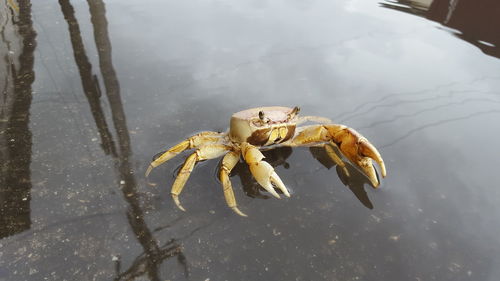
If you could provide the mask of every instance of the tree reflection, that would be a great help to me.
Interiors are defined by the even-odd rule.
[[[99,64],[104,82],[106,96],[110,105],[111,116],[116,133],[118,146],[117,148],[106,123],[105,115],[100,103],[100,88],[96,75],[92,75],[92,67],[87,57],[82,41],[77,21],[74,14],[74,10],[69,0],[59,0],[62,11],[68,24],[75,60],[79,70],[83,88],[88,101],[101,138],[104,152],[111,155],[115,160],[122,192],[125,200],[128,204],[127,217],[133,232],[144,250],[136,259],[130,267],[122,271],[120,259],[116,261],[117,280],[129,280],[145,275],[151,280],[160,280],[159,268],[164,260],[173,257],[177,257],[178,261],[184,268],[187,276],[187,265],[186,260],[176,239],[172,239],[160,246],[144,220],[144,213],[141,208],[137,190],[138,186],[131,163],[132,151],[130,145],[130,138],[120,93],[120,88],[118,79],[112,63],[111,46],[108,34],[104,3],[100,0],[89,0],[88,2],[94,33],[94,38],[98,52]]]
[[[35,77],[34,68],[34,53],[36,46],[36,33],[33,28],[33,23],[31,17],[31,3],[27,0],[19,0],[17,6],[12,6],[5,15],[6,21],[2,23],[1,36],[3,46],[0,52],[3,56],[4,63],[1,70],[4,75],[1,79],[5,82],[2,88],[2,98],[0,102],[0,207],[0,239],[31,228],[30,210],[31,174],[30,169],[32,150],[32,134],[29,128],[30,114],[30,109],[32,101],[32,85]],[[16,46],[21,49],[18,57],[9,57],[14,53]]]
[[[91,112],[97,127],[101,140],[101,145],[105,153],[116,156],[116,153],[111,134],[108,127],[100,101],[101,94],[97,76],[92,74],[92,67],[86,54],[81,35],[79,25],[76,19],[74,9],[68,0],[58,0],[65,19],[67,22],[75,61],[78,68],[84,93],[89,104]]]

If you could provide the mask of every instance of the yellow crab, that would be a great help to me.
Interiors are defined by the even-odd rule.
[[[231,183],[229,177],[230,172],[239,161],[241,156],[248,165],[251,172],[258,183],[267,191],[277,198],[281,198],[275,190],[274,185],[286,196],[290,196],[286,187],[271,165],[263,160],[264,156],[260,150],[273,148],[281,146],[322,146],[335,163],[341,167],[346,175],[349,175],[343,161],[335,152],[334,146],[367,176],[374,187],[378,187],[379,181],[371,159],[377,162],[381,170],[382,177],[386,177],[386,169],[382,158],[376,148],[365,138],[353,129],[340,124],[332,124],[329,119],[315,116],[309,116],[299,117],[299,107],[292,108],[275,106],[253,108],[238,112],[231,116],[229,132],[222,133],[207,131],[195,135],[179,143],[163,153],[151,163],[146,172],[146,178],[153,168],[169,160],[181,152],[188,149],[197,149],[186,160],[172,186],[171,193],[173,200],[180,209],[185,211],[179,201],[178,197],[191,173],[196,162],[216,158],[224,155],[220,168],[219,177],[223,187],[224,196],[229,207],[242,216],[247,216],[238,209]],[[320,124],[298,127],[298,125],[307,121],[312,121]]]

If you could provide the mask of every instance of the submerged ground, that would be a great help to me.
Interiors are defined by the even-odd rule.
[[[443,1],[439,0],[403,1],[157,1],[21,1],[3,0],[1,6],[0,129],[0,280],[490,280],[496,280],[500,274],[500,191],[498,187],[500,98],[499,5],[494,1]],[[201,130],[225,131],[232,112],[261,105],[301,106],[303,114],[324,116],[357,129],[378,147],[387,165],[388,176],[377,191],[371,188],[364,177],[351,167],[352,178],[343,180],[318,148],[279,149],[265,154],[292,192],[292,197],[276,201],[256,185],[244,164],[238,164],[231,177],[239,205],[249,218],[238,217],[226,206],[216,174],[217,159],[198,164],[180,198],[188,212],[177,210],[168,191],[186,153],[153,171],[148,183],[143,174],[154,154]]]

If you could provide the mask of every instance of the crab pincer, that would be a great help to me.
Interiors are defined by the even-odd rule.
[[[270,193],[275,197],[279,199],[280,198],[279,194],[275,190],[273,184],[282,192],[285,196],[290,197],[289,192],[280,178],[276,173],[271,165],[263,160],[265,157],[256,147],[247,143],[243,143],[241,146],[242,150],[242,154],[244,159],[249,166],[250,171],[256,180],[264,189]]]
[[[329,125],[331,126],[326,126],[332,141],[337,145],[344,156],[350,160],[353,164],[357,165],[370,180],[374,188],[377,188],[380,184],[376,171],[371,160],[375,160],[379,166],[381,170],[382,177],[386,177],[386,170],[384,162],[379,152],[368,140],[359,133],[353,129],[342,125]]]

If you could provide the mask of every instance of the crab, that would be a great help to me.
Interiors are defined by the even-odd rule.
[[[367,177],[374,188],[378,187],[380,183],[372,159],[378,164],[382,177],[386,177],[386,170],[383,159],[375,147],[364,137],[355,130],[344,125],[334,124],[327,118],[315,116],[299,116],[299,107],[292,108],[278,106],[253,108],[234,113],[231,118],[229,130],[223,133],[219,132],[207,131],[196,134],[186,139],[163,152],[151,162],[146,172],[146,178],[153,169],[164,163],[183,151],[190,149],[196,150],[186,158],[171,188],[172,199],[180,210],[185,211],[179,200],[179,196],[183,189],[196,163],[205,160],[213,159],[223,156],[218,175],[223,188],[224,197],[228,206],[239,215],[247,216],[238,208],[229,175],[241,158],[248,164],[251,173],[257,182],[268,192],[276,198],[281,198],[275,188],[286,196],[291,197],[288,189],[269,163],[263,160],[265,158],[261,151],[278,147],[317,146],[324,148],[327,154],[343,171],[344,175],[349,176],[345,161],[335,151],[339,151]],[[316,125],[298,126],[306,122],[314,122]]]

